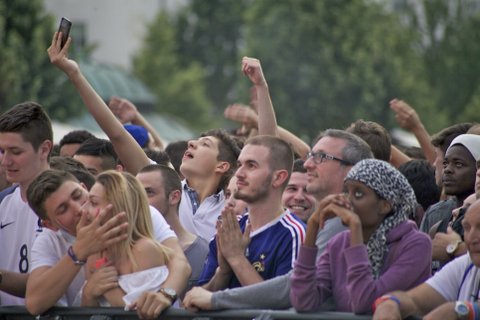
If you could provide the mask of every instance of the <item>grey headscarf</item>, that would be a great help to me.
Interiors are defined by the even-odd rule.
[[[386,236],[389,231],[402,222],[407,220],[409,215],[416,209],[416,200],[414,192],[407,179],[400,172],[387,162],[375,159],[367,159],[361,161],[354,165],[347,175],[344,181],[351,180],[359,181],[363,183],[371,189],[380,197],[388,201],[392,206],[392,213],[385,218],[374,232],[368,241],[367,246],[367,251],[372,269],[372,273],[375,279],[379,277],[380,270],[383,264],[383,258],[388,249],[386,245],[387,240]]]

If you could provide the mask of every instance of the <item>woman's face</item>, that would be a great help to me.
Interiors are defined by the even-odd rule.
[[[93,217],[97,216],[99,212],[99,211],[108,205],[108,203],[105,197],[105,189],[103,185],[97,182],[92,186],[92,187],[89,192],[89,200],[87,205],[86,206],[86,210],[88,210],[89,215]]]
[[[362,223],[362,227],[365,229],[375,229],[383,220],[386,214],[388,214],[391,208],[387,200],[382,199],[370,188],[361,182],[353,180],[347,180],[344,185],[344,191],[352,206],[352,211],[359,216]]]
[[[235,199],[234,195],[237,189],[237,184],[236,186],[237,179],[234,175],[230,180],[228,185],[226,189],[225,190],[225,204],[231,206],[235,212],[236,216],[241,216],[245,214],[247,210],[248,206],[243,200]]]

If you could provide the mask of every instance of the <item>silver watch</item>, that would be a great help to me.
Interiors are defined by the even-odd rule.
[[[163,294],[166,297],[171,300],[172,304],[176,301],[177,297],[177,294],[175,290],[171,288],[160,288],[159,292]]]
[[[468,320],[469,316],[470,310],[467,304],[461,301],[456,301],[455,308],[454,307],[455,313],[456,313],[459,320]]]

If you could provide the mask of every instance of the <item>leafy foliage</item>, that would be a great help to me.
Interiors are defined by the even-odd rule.
[[[468,0],[443,1],[437,0],[433,1],[409,2],[404,0],[399,2],[399,11],[405,15],[410,26],[423,35],[419,45],[422,49],[423,62],[427,71],[425,75],[431,88],[431,96],[435,102],[437,114],[443,114],[448,120],[444,125],[465,121],[480,121],[480,116],[477,111],[480,107],[480,62],[478,58],[480,54],[480,35],[478,31],[480,24],[480,5],[478,1]]]
[[[344,127],[356,119],[361,118],[377,121],[387,126],[391,124],[388,101],[396,96],[410,100],[416,100],[413,93],[426,86],[421,77],[421,59],[411,46],[405,45],[412,42],[413,35],[401,26],[394,15],[389,13],[380,5],[363,1],[283,1],[279,6],[275,0],[255,1],[249,11],[247,37],[250,54],[261,59],[270,85],[271,92],[280,123],[303,136],[314,137],[320,130],[330,127]],[[357,17],[361,11],[361,20]]]
[[[187,120],[192,128],[199,130],[205,129],[211,124],[216,122],[211,120],[213,112],[210,101],[205,93],[204,69],[196,62],[185,63],[181,65],[175,51],[177,44],[173,24],[166,13],[161,11],[149,27],[150,31],[145,40],[145,45],[134,59],[134,72],[152,91],[158,98],[158,112],[166,112]]]
[[[66,80],[63,75],[50,65],[46,50],[51,41],[54,29],[54,19],[43,11],[43,2],[39,0],[0,0],[0,79],[0,107],[3,112],[15,104],[28,100],[34,100],[39,102],[44,106],[51,117],[61,120],[78,113],[80,100],[76,95],[71,85],[66,86]]]

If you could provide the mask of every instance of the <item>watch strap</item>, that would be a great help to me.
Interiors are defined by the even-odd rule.
[[[86,260],[79,260],[73,250],[73,248],[74,247],[70,246],[67,252],[69,256],[73,261],[75,265],[83,266],[86,262]]]
[[[163,287],[159,289],[159,292],[171,301],[172,305],[176,300],[177,298],[177,294],[175,290],[171,288],[163,288]]]

